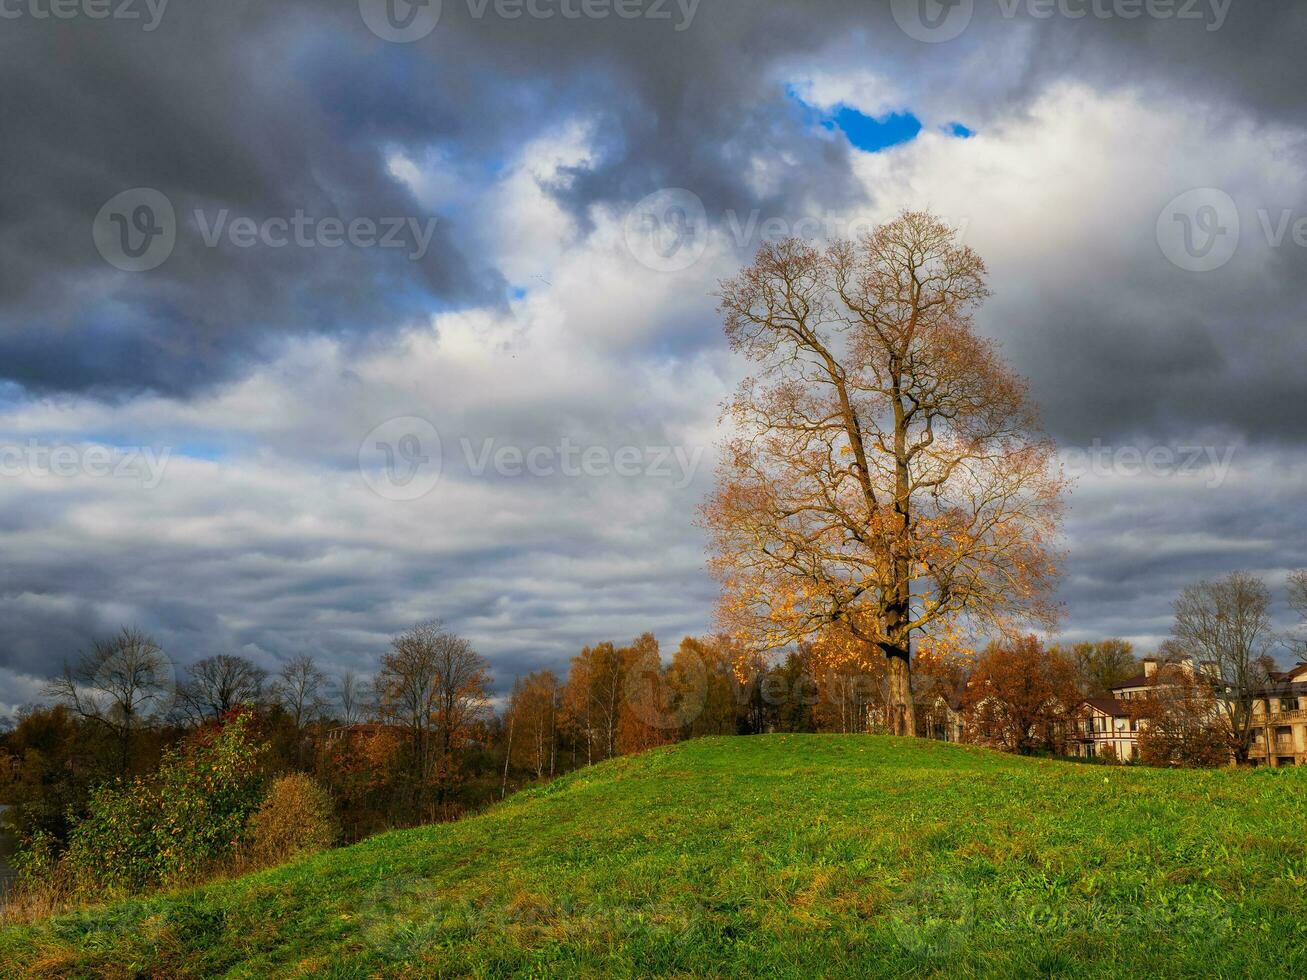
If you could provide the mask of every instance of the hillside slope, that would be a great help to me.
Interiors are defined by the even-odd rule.
[[[1307,771],[1183,772],[1095,767],[1017,758],[955,746],[864,736],[771,736],[700,740],[606,763],[512,798],[477,819],[391,834],[240,880],[65,916],[37,927],[0,933],[5,976],[418,976],[488,974],[865,976],[890,974],[1307,975]]]

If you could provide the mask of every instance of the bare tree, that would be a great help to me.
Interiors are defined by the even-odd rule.
[[[723,587],[722,624],[753,639],[756,648],[779,649],[838,625],[887,658],[889,731],[915,735],[910,677],[913,638],[964,619],[1010,632],[1013,619],[1049,624],[1056,613],[1049,599],[1056,570],[1050,543],[1058,526],[1063,481],[1054,471],[1054,446],[1041,432],[1024,383],[1003,363],[995,347],[972,330],[971,311],[986,297],[984,262],[949,228],[928,214],[908,212],[855,242],[839,241],[823,251],[795,239],[763,245],[753,265],[721,285],[721,308],[732,347],[759,364],[759,376],[745,382],[726,413],[733,434],[725,449],[716,493],[703,510],[715,554],[711,566]]]
[[[347,670],[342,673],[337,681],[336,690],[342,716],[343,724],[347,726],[354,724],[358,719],[361,713],[365,699],[365,694],[356,674]]]
[[[1105,695],[1112,687],[1134,676],[1139,671],[1139,664],[1130,642],[1120,638],[1110,638],[1101,641],[1076,643],[1070,650],[1070,658],[1075,667],[1082,692],[1088,696]]]
[[[173,676],[171,662],[157,643],[140,629],[124,627],[112,638],[97,641],[73,664],[65,663],[63,674],[48,683],[45,694],[67,703],[82,717],[99,723],[113,732],[118,742],[118,765],[120,774],[129,771],[132,737],[152,712],[165,709],[173,693]]]
[[[446,630],[438,620],[417,625],[392,639],[391,652],[383,656],[376,682],[376,695],[382,715],[409,730],[415,791],[419,802],[434,775],[442,802],[457,769],[455,753],[469,737],[473,724],[481,718],[488,704],[487,662],[463,639]]]
[[[1298,615],[1300,620],[1300,627],[1307,626],[1307,569],[1300,569],[1291,573],[1289,577],[1289,604]],[[1289,643],[1296,648],[1296,655],[1307,660],[1307,637],[1301,635],[1291,636]]]
[[[302,654],[292,658],[282,665],[273,684],[273,692],[292,719],[298,732],[302,731],[305,725],[317,719],[327,705],[325,693],[327,679],[309,654]]]
[[[1185,588],[1174,603],[1173,648],[1195,661],[1195,669],[1217,686],[1217,705],[1223,714],[1233,756],[1239,764],[1247,761],[1251,738],[1254,704],[1267,686],[1275,664],[1268,654],[1274,639],[1270,617],[1270,592],[1261,580],[1245,572],[1235,572],[1217,581],[1203,581]]]
[[[190,667],[188,682],[179,689],[179,695],[199,717],[219,717],[240,706],[259,703],[267,673],[245,657],[227,654],[222,654],[202,659]]]
[[[489,685],[488,662],[475,652],[468,641],[446,632],[437,648],[438,683],[435,718],[440,752],[438,759],[438,789],[442,802],[459,769],[456,753],[469,740],[476,725],[486,717],[489,705]]]

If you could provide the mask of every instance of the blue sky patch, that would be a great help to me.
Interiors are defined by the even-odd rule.
[[[848,106],[840,106],[833,115],[821,124],[828,129],[839,128],[854,146],[867,152],[875,152],[910,141],[920,133],[923,124],[912,112],[890,113],[878,119],[874,119]]]

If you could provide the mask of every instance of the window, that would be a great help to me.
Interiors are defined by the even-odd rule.
[[[1287,726],[1276,728],[1275,739],[1277,745],[1290,745],[1292,742],[1292,729]]]
[[[1281,698],[1279,703],[1280,711],[1292,711],[1297,709],[1297,702],[1296,698],[1286,697],[1288,698]]]

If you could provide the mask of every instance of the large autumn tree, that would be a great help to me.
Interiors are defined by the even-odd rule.
[[[979,657],[962,695],[968,738],[975,743],[1024,754],[1040,750],[1061,752],[1069,725],[1081,700],[1074,665],[1056,648],[1046,648],[1033,634],[992,643]]]
[[[838,241],[823,250],[794,238],[764,245],[751,265],[720,286],[721,309],[731,346],[758,366],[725,411],[729,431],[717,489],[703,511],[714,549],[712,566],[723,587],[722,618],[726,627],[758,648],[778,649],[837,625],[888,659],[887,728],[902,735],[915,733],[910,676],[913,634],[965,619],[1008,628],[1013,620],[1048,622],[1053,612],[1047,599],[1056,567],[1049,543],[1058,526],[1062,480],[1053,471],[1054,445],[1041,433],[1023,381],[1004,365],[991,342],[975,334],[971,314],[987,294],[984,263],[950,228],[929,214],[907,212],[856,241]]]

